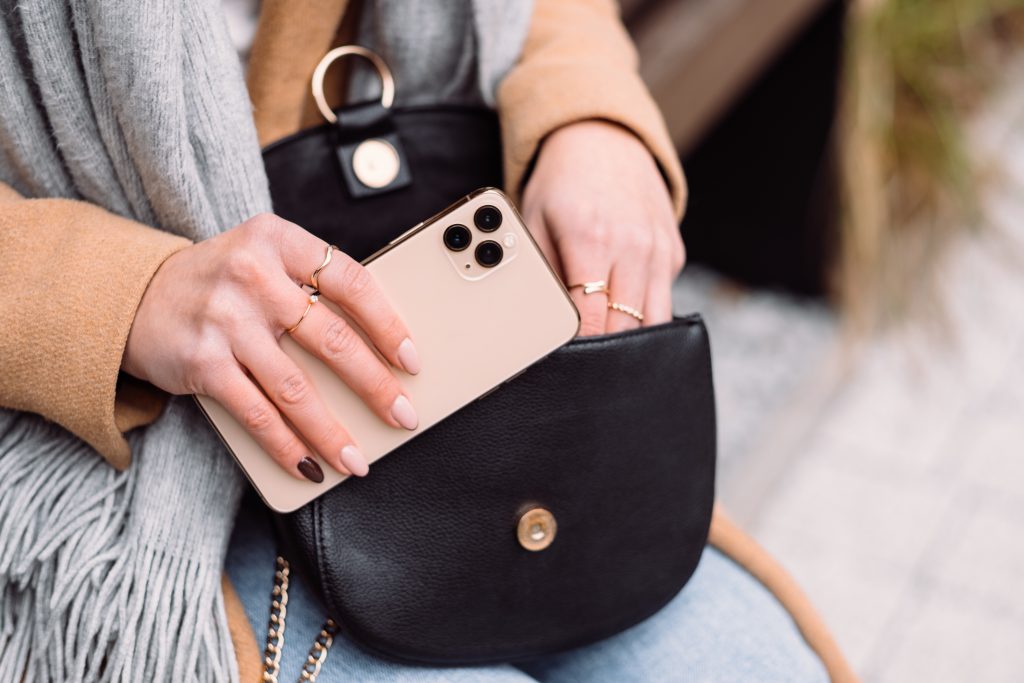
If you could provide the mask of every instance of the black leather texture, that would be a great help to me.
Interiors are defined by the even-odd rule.
[[[715,458],[715,412],[708,336],[699,315],[622,334],[577,339],[375,463],[368,478],[349,480],[293,514],[275,517],[285,555],[307,576],[352,641],[377,655],[408,662],[448,665],[519,661],[594,642],[641,622],[673,598],[693,574],[706,542],[714,494]],[[499,132],[493,113],[468,109],[421,109],[391,112],[392,122],[411,166],[412,184],[387,194],[358,198],[349,194],[334,151],[339,131],[330,125],[294,136],[264,151],[276,211],[362,260],[405,230],[478,187],[502,183]],[[515,531],[521,513],[534,505],[550,510],[559,526],[553,544],[537,553],[522,548]]]

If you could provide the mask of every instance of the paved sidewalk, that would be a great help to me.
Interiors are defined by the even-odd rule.
[[[747,527],[792,571],[822,611],[854,665],[867,681],[989,682],[1024,681],[1024,239],[1024,76],[978,120],[975,147],[1002,161],[1006,176],[989,190],[984,201],[993,227],[956,245],[943,267],[943,295],[951,323],[944,328],[909,327],[868,341],[852,366],[846,363],[835,321],[826,310],[775,295],[726,296],[711,274],[684,275],[677,288],[677,310],[705,309],[714,347],[722,440],[721,497]]]

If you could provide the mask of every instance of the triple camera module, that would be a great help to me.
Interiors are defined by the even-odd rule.
[[[486,268],[491,268],[497,265],[503,260],[504,250],[498,242],[491,240],[484,240],[477,245],[474,251],[474,255],[477,263]],[[471,245],[473,238],[471,231],[465,226],[460,224],[455,224],[448,227],[444,232],[443,239],[445,246],[453,252],[462,252]],[[494,206],[486,205],[478,208],[474,215],[474,224],[476,228],[485,233],[491,233],[497,230],[502,224],[502,213]]]

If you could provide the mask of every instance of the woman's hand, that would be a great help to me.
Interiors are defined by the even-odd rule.
[[[642,324],[627,313],[607,308],[612,301],[643,312],[645,326],[668,321],[672,317],[671,284],[684,264],[685,253],[667,187],[649,150],[631,133],[618,125],[600,121],[585,121],[566,126],[552,133],[543,143],[523,197],[524,217],[529,229],[570,290],[582,318],[580,334],[587,335],[626,330]],[[579,284],[602,280],[608,283],[609,293],[584,294]]]
[[[175,253],[158,269],[141,302],[128,337],[122,369],[173,394],[198,393],[217,399],[283,468],[294,476],[322,482],[324,472],[310,455],[307,443],[329,464],[344,474],[366,475],[369,466],[343,426],[333,418],[305,375],[277,343],[280,336],[300,319],[310,299],[300,286],[324,260],[326,244],[301,228],[273,215],[259,215],[220,235]],[[396,428],[415,429],[418,417],[393,372],[347,322],[324,305],[315,303],[291,335],[297,342],[332,368],[385,422]],[[367,271],[345,254],[337,252],[318,278],[322,296],[337,304],[362,329],[391,365],[413,374],[419,372],[419,361],[408,331]]]

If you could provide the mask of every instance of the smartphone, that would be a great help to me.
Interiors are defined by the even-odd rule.
[[[468,195],[439,214],[407,231],[363,262],[408,327],[421,360],[421,372],[414,376],[394,368],[419,415],[419,427],[412,431],[392,427],[375,415],[328,367],[284,334],[281,345],[310,379],[334,416],[349,432],[360,450],[372,463],[466,405],[500,386],[574,337],[581,325],[578,313],[567,292],[531,236],[511,201],[497,189],[485,188]],[[277,512],[293,512],[347,478],[316,456],[326,476],[322,483],[301,481],[286,473],[224,408],[210,397],[196,396],[199,405],[266,504]],[[322,298],[317,305],[327,305],[340,314],[338,307]]]

